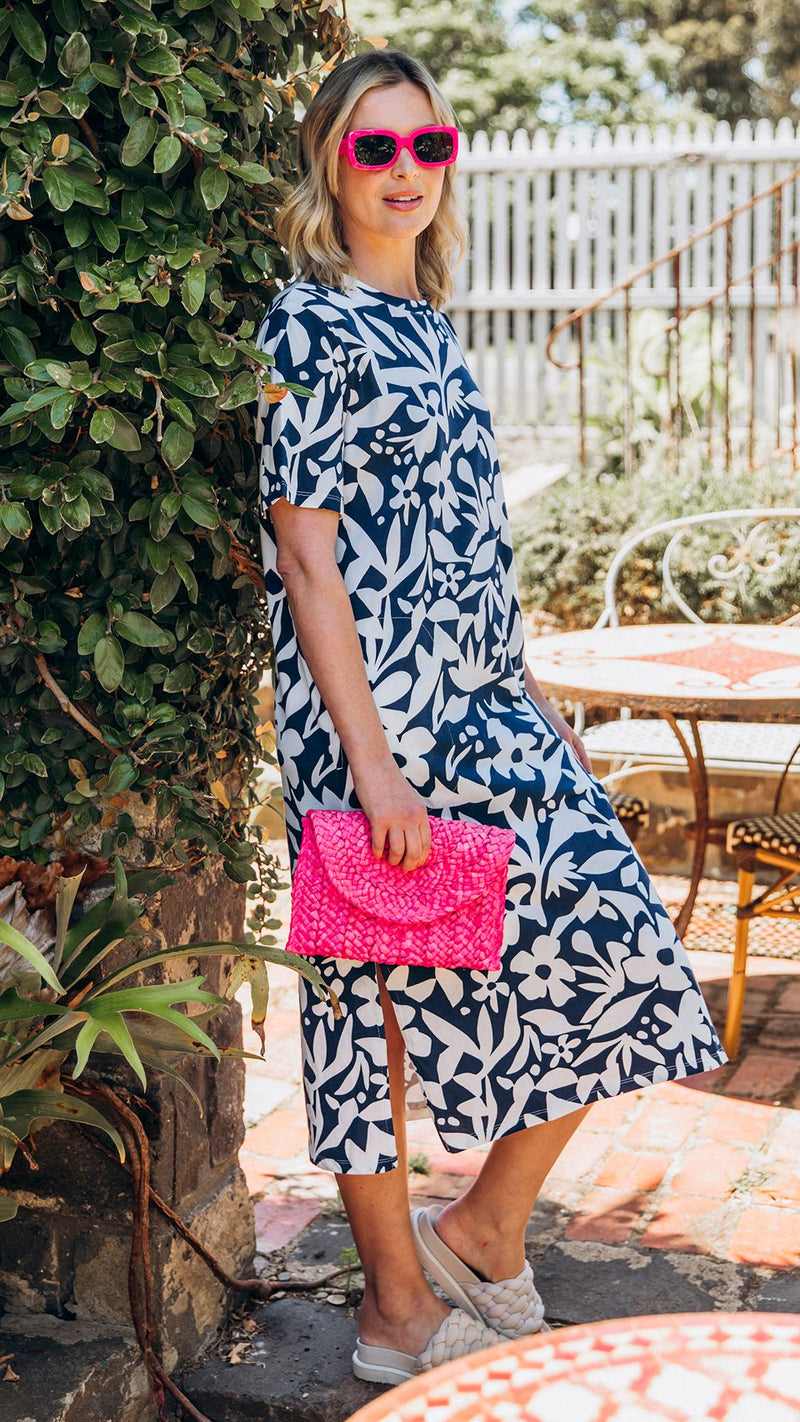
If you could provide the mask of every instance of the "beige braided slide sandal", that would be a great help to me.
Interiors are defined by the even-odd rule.
[[[455,1254],[436,1233],[435,1222],[444,1207],[439,1204],[412,1211],[411,1221],[417,1250],[423,1267],[451,1300],[475,1319],[496,1330],[505,1338],[516,1338],[551,1330],[544,1319],[544,1305],[534,1285],[533,1271],[527,1260],[522,1271],[512,1278],[496,1282],[484,1280]]]
[[[459,1308],[454,1308],[432,1336],[421,1354],[417,1357],[385,1347],[364,1344],[359,1337],[352,1358],[352,1366],[355,1376],[361,1380],[390,1385],[399,1384],[422,1372],[430,1370],[444,1363],[482,1350],[502,1341],[502,1336]]]

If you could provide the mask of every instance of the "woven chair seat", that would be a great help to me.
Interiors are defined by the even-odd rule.
[[[781,814],[769,814],[739,819],[730,823],[727,829],[727,848],[730,853],[744,846],[751,846],[800,858],[800,812],[788,812]]]
[[[800,726],[738,722],[704,722],[700,728],[706,764],[709,769],[783,770],[800,739]],[[592,755],[603,755],[615,758],[634,758],[681,766],[685,764],[680,746],[669,724],[661,719],[628,718],[591,726],[582,733],[582,740]],[[688,742],[692,745],[691,729],[688,722],[679,718],[678,723]],[[792,767],[792,773],[800,773],[800,756]]]
[[[634,822],[643,827],[649,823],[649,802],[638,796],[617,792],[609,792],[609,799],[617,817],[622,822]]]

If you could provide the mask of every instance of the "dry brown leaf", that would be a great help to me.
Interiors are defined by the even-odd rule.
[[[267,403],[276,403],[281,400],[289,393],[287,389],[278,385],[269,383],[265,383],[261,387],[263,397]]]
[[[210,785],[211,792],[215,797],[226,809],[230,809],[230,802],[224,782],[221,780],[215,780]]]

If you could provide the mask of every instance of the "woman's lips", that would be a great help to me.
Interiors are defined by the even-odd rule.
[[[398,210],[414,210],[420,205],[423,199],[421,194],[410,198],[388,197],[384,199],[387,204]]]

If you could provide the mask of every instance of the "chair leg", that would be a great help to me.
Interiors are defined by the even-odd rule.
[[[750,919],[738,916],[736,927],[734,961],[729,988],[726,1021],[723,1039],[723,1046],[728,1057],[733,1060],[738,1054],[746,981],[746,969]],[[754,869],[740,865],[738,876],[738,909],[745,908],[750,903],[754,880]]]

